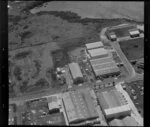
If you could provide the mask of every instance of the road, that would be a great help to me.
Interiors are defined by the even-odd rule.
[[[112,42],[106,38],[108,37],[105,36],[105,32],[106,32],[108,28],[106,27],[105,29],[104,27],[100,34],[100,40],[102,40],[105,44],[105,42],[110,44],[113,48],[114,49],[115,49],[118,54],[118,55],[123,63],[124,63],[124,65],[127,70],[129,74],[128,77],[127,77],[124,79],[119,80],[121,79],[116,80],[116,82],[119,82],[123,80],[127,82],[139,80],[143,80],[143,75],[145,74],[137,74],[131,64],[126,57],[122,51],[118,42],[119,41]],[[123,38],[125,39],[128,37]]]

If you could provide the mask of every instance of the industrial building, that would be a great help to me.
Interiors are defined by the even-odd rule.
[[[90,43],[86,44],[86,49],[88,50],[98,48],[102,48],[103,47],[103,43],[100,41],[92,43]]]
[[[115,26],[108,28],[107,32],[106,30],[106,35],[108,39],[112,41],[116,41],[117,39],[118,38],[130,36],[129,30],[133,29],[137,29],[137,25],[133,24],[123,24],[121,25]]]
[[[88,51],[89,54],[91,59],[101,58],[109,56],[108,55],[108,53],[106,49],[102,48],[98,48],[89,50]]]
[[[83,76],[80,68],[78,63],[70,63],[69,66],[70,71],[75,84],[83,83]]]
[[[117,118],[121,116],[126,116],[131,114],[131,110],[127,102],[124,97],[120,92],[115,89],[113,89],[106,91],[102,91],[98,93],[98,98],[103,111],[105,116],[106,116],[107,119]]]
[[[129,29],[130,37],[134,38],[135,37],[139,37],[140,35],[140,33],[138,29],[131,29],[130,31]]]
[[[129,116],[124,117],[126,118],[120,119],[114,119],[111,121],[109,123],[110,126],[140,126],[133,117]]]
[[[66,112],[68,120],[70,124],[73,123],[77,123],[87,120],[91,119],[95,119],[98,118],[98,114],[95,107],[92,99],[90,95],[89,91],[84,90],[86,91],[82,92],[76,91],[68,92],[63,94],[63,99],[64,105]]]
[[[49,111],[52,112],[59,112],[59,109],[61,104],[61,100],[57,98],[59,97],[56,96],[51,96],[47,98]]]
[[[107,76],[119,75],[120,73],[120,71],[113,59],[114,58],[107,57],[103,59],[100,59],[90,60],[92,68],[96,77],[98,76],[109,77]]]
[[[95,59],[90,60],[91,65],[98,65],[103,63],[112,62],[113,60],[113,58],[109,56],[107,57]]]
[[[112,41],[116,41],[117,39],[117,37],[115,33],[113,32],[109,33],[107,33],[107,35],[108,39]]]

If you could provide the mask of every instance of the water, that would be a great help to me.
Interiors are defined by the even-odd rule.
[[[123,17],[130,18],[140,21],[143,21],[144,19],[144,3],[142,2],[102,2],[94,1],[96,2],[88,1],[87,2],[79,1],[80,2],[75,1],[69,2],[71,1],[53,1],[45,4],[41,7],[37,7],[30,10],[30,12],[34,14],[35,13],[42,11],[71,11],[76,13],[82,17],[83,18],[87,17],[90,18],[104,18],[108,19],[115,18]]]

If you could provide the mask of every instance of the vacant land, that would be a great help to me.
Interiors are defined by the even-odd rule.
[[[128,60],[134,60],[139,59],[144,57],[144,38],[143,37],[141,38],[137,38],[129,40],[124,41],[120,41],[119,43],[121,48],[123,52],[126,56]]]
[[[37,99],[25,102],[17,106],[17,110],[16,114],[17,114],[21,116],[17,117],[17,121],[16,125],[53,125],[51,124],[56,125],[64,125],[66,124],[65,121],[63,113],[61,113],[59,109],[57,110],[52,110],[50,111],[48,106],[48,102],[47,98],[41,98]],[[49,122],[50,121],[52,122]]]
[[[136,28],[136,26],[134,25],[125,25],[117,28],[113,28],[107,31],[110,32],[108,33],[114,32],[118,38],[121,37],[125,37],[130,35],[129,32],[129,30]]]
[[[9,18],[9,50],[13,50],[22,47],[26,47],[35,45],[40,44],[55,42],[60,46],[69,46],[69,47],[73,46],[77,44],[82,44],[91,42],[95,41],[99,41],[99,33],[103,27],[113,26],[118,25],[124,23],[130,23],[134,22],[135,23],[136,22],[131,20],[125,19],[99,19],[82,18],[79,15],[68,10],[69,11],[40,11],[36,14],[32,14],[30,13],[30,9],[35,7],[40,6],[44,3],[43,2],[39,2],[37,3],[34,1],[27,2],[23,1],[18,3],[13,3],[11,8],[8,13],[9,15],[8,20]]]
[[[51,76],[48,76],[47,74],[47,70],[53,68],[53,62],[51,52],[59,48],[55,43],[50,43],[52,44],[44,44],[46,45],[24,48],[20,49],[11,51],[8,53],[12,55],[12,56],[9,60],[11,64],[9,65],[10,71],[10,78],[11,82],[9,86],[10,90],[10,97],[18,96],[23,94],[25,93],[43,90],[45,88],[52,87],[52,85]]]

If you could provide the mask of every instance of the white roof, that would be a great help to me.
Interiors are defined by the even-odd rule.
[[[109,36],[112,38],[117,38],[115,34],[113,34]]]
[[[74,79],[78,78],[79,77],[83,77],[82,73],[78,64],[79,63],[72,63],[68,65],[70,66],[69,67],[72,75]]]
[[[107,55],[108,53],[106,49],[102,48],[98,48],[96,49],[88,50],[89,53],[91,57],[99,56],[103,55]]]
[[[134,30],[136,31],[130,31],[131,36],[132,35],[136,34],[140,34],[139,30]]]
[[[92,43],[90,43],[86,44],[86,48],[89,49],[97,48],[102,47],[103,47],[103,43],[100,41]]]
[[[109,115],[115,114],[123,112],[131,111],[131,110],[129,106],[130,105],[122,105],[124,106],[112,107],[114,108],[105,109],[104,111],[107,117],[108,114]]]

